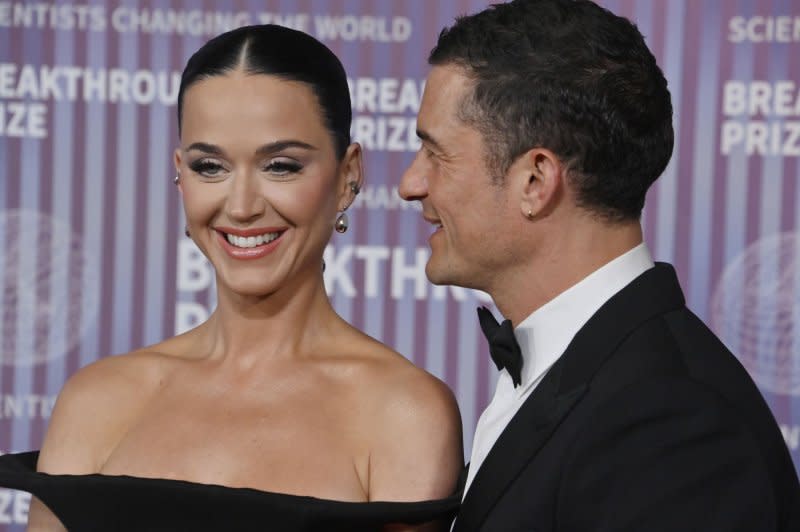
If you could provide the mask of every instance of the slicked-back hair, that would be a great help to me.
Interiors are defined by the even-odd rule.
[[[308,85],[316,97],[323,115],[323,122],[333,138],[337,157],[341,159],[350,143],[350,129],[352,114],[350,97],[344,68],[334,53],[320,42],[306,33],[276,25],[258,25],[242,27],[222,34],[210,40],[191,56],[182,74],[177,105],[179,132],[183,113],[183,101],[186,90],[196,82],[216,76],[224,75],[239,69],[251,75],[261,74],[275,76],[286,80],[302,82]]]
[[[635,25],[587,0],[517,0],[504,4],[497,4],[477,14],[458,18],[452,27],[443,29],[428,61],[432,65],[456,65],[473,81],[472,89],[460,104],[460,119],[481,132],[486,148],[485,159],[494,179],[500,181],[516,158],[535,147],[550,149],[567,165],[569,182],[575,191],[578,204],[610,221],[639,219],[648,188],[665,169],[673,150],[672,105],[665,78]]]

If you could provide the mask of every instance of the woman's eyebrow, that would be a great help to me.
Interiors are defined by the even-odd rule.
[[[256,155],[264,155],[280,151],[289,148],[301,148],[309,150],[318,150],[315,146],[299,140],[281,140],[263,145],[256,150]]]

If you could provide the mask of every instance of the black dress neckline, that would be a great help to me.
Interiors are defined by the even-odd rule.
[[[381,526],[392,523],[416,524],[436,520],[451,520],[461,501],[460,492],[444,499],[413,502],[374,501],[366,502],[341,501],[301,495],[264,491],[253,488],[206,484],[183,480],[94,473],[88,474],[49,474],[36,471],[38,451],[0,456],[0,486],[30,492],[48,506],[69,530],[194,530],[271,530],[292,532],[299,531],[345,530],[354,531],[380,530]]]

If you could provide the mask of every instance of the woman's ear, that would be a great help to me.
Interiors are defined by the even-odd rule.
[[[176,148],[173,155],[175,170],[176,171],[175,184],[176,184],[180,194],[183,195],[182,184],[180,177],[181,173],[182,161],[180,148]]]
[[[512,167],[518,177],[516,181],[520,189],[520,205],[521,213],[527,218],[533,220],[551,211],[556,205],[561,196],[564,174],[564,166],[558,157],[549,150],[541,148],[534,148],[523,154]]]
[[[352,143],[348,147],[344,156],[339,166],[339,177],[338,181],[339,197],[337,211],[345,211],[352,203],[363,186],[364,175],[363,170],[362,152],[360,144],[356,143]]]

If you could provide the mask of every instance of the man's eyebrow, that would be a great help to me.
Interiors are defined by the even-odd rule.
[[[425,142],[438,151],[443,151],[441,146],[430,134],[423,130],[417,128],[416,133],[417,137],[424,142]]]
[[[317,147],[302,141],[290,139],[288,140],[280,140],[260,146],[256,151],[256,155],[264,155],[280,151],[289,148],[301,148],[315,151]],[[218,146],[203,142],[195,142],[188,147],[185,151],[197,150],[212,155],[223,155],[223,150]]]

